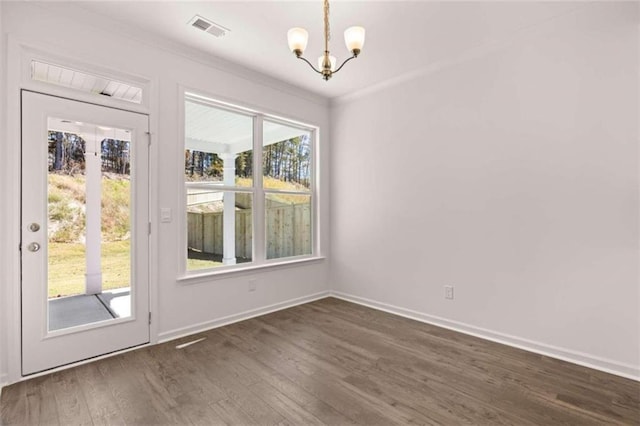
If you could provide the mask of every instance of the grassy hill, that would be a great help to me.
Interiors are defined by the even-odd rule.
[[[49,290],[48,294],[50,298],[83,293],[86,269],[85,262],[85,196],[86,180],[84,175],[72,175],[50,173],[48,177],[49,188],[48,205],[49,266],[48,271]],[[102,184],[102,257],[103,289],[107,290],[129,286],[130,266],[129,202],[130,182],[127,176],[104,173]]]
[[[49,175],[49,192],[48,196],[49,208],[49,237],[50,241],[65,243],[84,242],[85,212],[84,208],[86,181],[84,175],[53,174]],[[130,181],[126,175],[108,174],[103,174],[102,187],[102,231],[103,241],[119,241],[129,239],[129,211]]]

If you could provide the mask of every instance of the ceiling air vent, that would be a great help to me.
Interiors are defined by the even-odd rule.
[[[197,15],[189,21],[189,25],[195,28],[213,35],[218,38],[224,37],[230,30],[222,26],[204,18],[198,15]]]

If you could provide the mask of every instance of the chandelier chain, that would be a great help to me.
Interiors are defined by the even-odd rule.
[[[329,42],[331,34],[330,32],[329,13],[330,13],[329,6],[329,2],[328,0],[324,0],[324,16],[325,38],[325,51],[329,52]]]

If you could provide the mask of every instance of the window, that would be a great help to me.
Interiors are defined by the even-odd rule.
[[[124,82],[101,76],[84,72],[59,65],[52,64],[35,60],[31,60],[31,76],[32,80],[39,81],[77,90],[82,92],[105,96],[116,99],[138,104],[142,104],[142,88]]]
[[[218,103],[193,94],[185,94],[185,139],[184,180],[186,200],[186,269],[188,273],[210,271],[235,265],[260,265],[291,258],[309,257],[314,255],[314,205],[315,201],[313,156],[316,132],[311,128],[277,118]]]
[[[312,132],[265,119],[263,123],[263,140],[262,159],[263,185],[265,196],[266,246],[266,258],[271,259],[312,254],[312,221],[311,172]]]

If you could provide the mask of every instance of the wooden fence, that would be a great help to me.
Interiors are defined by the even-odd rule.
[[[311,210],[309,204],[298,204],[284,205],[280,204],[266,208],[266,241],[267,259],[311,254]],[[188,228],[188,248],[210,254],[223,255],[223,212],[204,213],[188,212],[187,222]],[[236,258],[252,258],[252,209],[236,210],[235,236],[236,252]]]

